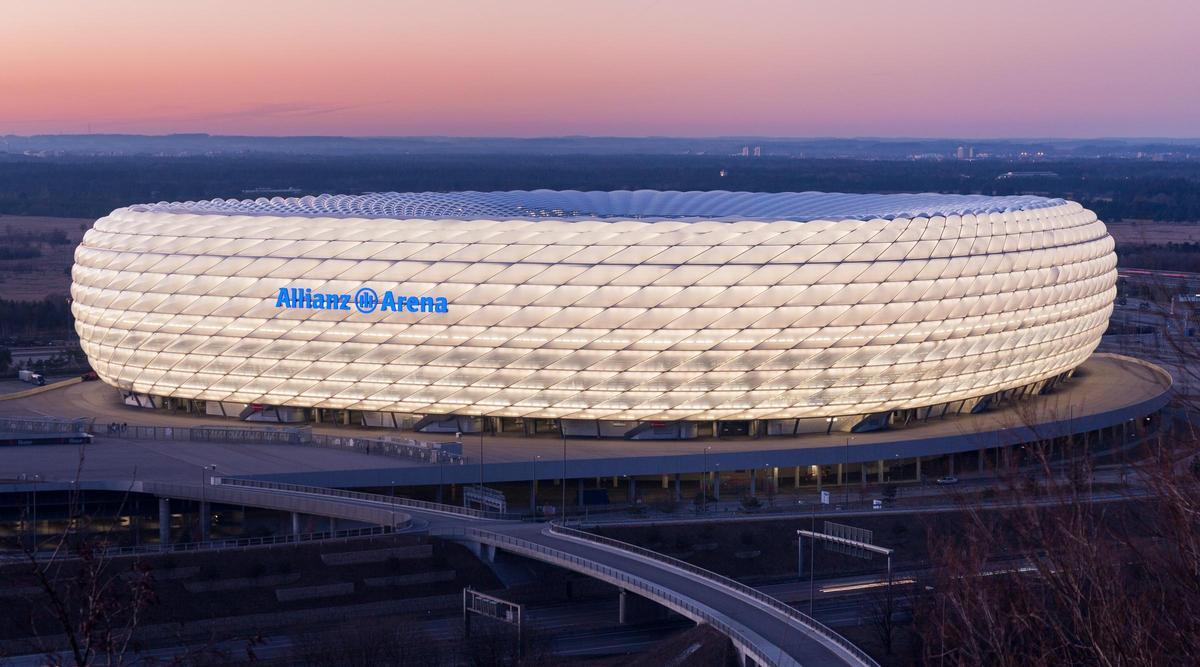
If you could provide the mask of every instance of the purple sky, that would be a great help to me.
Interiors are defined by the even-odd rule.
[[[0,133],[187,132],[274,134],[521,136],[557,135],[1001,136],[1200,136],[1200,1],[1010,0],[999,2],[952,0],[633,1],[515,0],[288,2],[118,0],[97,4],[41,0],[10,3],[0,24]]]

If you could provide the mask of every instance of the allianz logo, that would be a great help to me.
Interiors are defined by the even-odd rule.
[[[293,287],[281,287],[276,297],[275,307],[289,309],[356,311],[365,314],[376,312],[444,313],[448,312],[448,302],[445,297],[431,296],[411,296],[401,295],[385,290],[382,294],[369,287],[361,287],[353,293],[335,293],[315,291],[311,288]]]

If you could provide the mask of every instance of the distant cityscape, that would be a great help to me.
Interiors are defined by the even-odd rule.
[[[583,155],[694,155],[797,159],[960,160],[1016,160],[1032,162],[1061,159],[1121,159],[1155,161],[1200,161],[1200,139],[1150,138],[1057,139],[1051,138],[971,140],[948,138],[893,139],[889,138],[679,137],[586,137],[580,136],[525,138],[453,137],[357,137],[317,136],[263,137],[192,134],[147,135],[105,134],[64,134],[60,135],[0,136],[0,160],[7,156],[42,157],[69,156],[144,156],[173,157],[269,154],[318,155],[399,155],[407,154],[476,155],[506,154]]]

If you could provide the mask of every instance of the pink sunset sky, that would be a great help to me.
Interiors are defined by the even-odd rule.
[[[0,134],[108,132],[161,133],[514,136],[591,135],[957,136],[1200,136],[1200,3],[1193,0],[897,0],[687,1],[467,0],[310,2],[129,0],[96,3],[8,0],[0,27]]]

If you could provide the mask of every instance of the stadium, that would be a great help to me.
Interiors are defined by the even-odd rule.
[[[76,251],[71,294],[78,335],[94,370],[131,405],[175,408],[254,421],[333,422],[428,432],[489,432],[668,440],[743,435],[765,436],[878,430],[899,422],[984,411],[997,402],[1044,394],[1063,382],[1093,353],[1108,322],[1115,294],[1116,256],[1104,224],[1076,202],[1032,196],[624,191],[541,191],[405,193],[144,204],[119,209],[96,222]]]

